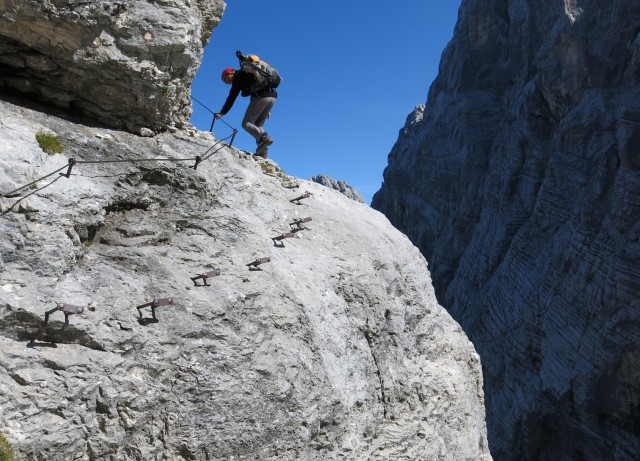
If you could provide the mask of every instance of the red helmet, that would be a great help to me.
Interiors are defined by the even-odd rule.
[[[223,82],[228,83],[227,81],[227,77],[231,74],[235,73],[235,69],[231,68],[227,68],[223,70],[221,77],[223,81]]]

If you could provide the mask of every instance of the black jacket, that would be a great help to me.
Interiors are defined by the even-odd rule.
[[[236,70],[234,76],[230,91],[226,101],[220,113],[224,115],[231,109],[238,95],[240,94],[244,97],[251,95],[253,97],[264,97],[268,96],[273,97],[277,97],[277,92],[274,90],[269,88],[265,88],[259,91],[255,94],[251,94],[251,87],[256,84],[256,79],[254,75],[243,70]]]

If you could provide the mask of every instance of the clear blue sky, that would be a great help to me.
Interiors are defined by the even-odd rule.
[[[238,67],[235,50],[257,55],[277,68],[284,80],[278,89],[279,97],[265,128],[274,140],[268,154],[287,174],[305,179],[320,173],[345,181],[360,192],[368,203],[381,185],[388,155],[407,116],[417,104],[425,103],[429,87],[437,75],[441,54],[452,36],[461,0],[397,0],[393,2],[379,2],[367,0],[326,0],[322,2],[309,2],[302,0],[229,1],[223,17],[205,50],[203,63],[193,83],[192,96],[216,113],[221,109],[229,90],[219,77],[225,67]],[[233,145],[254,152],[256,143],[240,126],[249,99],[240,97],[223,120],[240,130]],[[213,115],[194,101],[192,123],[199,129],[209,131]],[[232,131],[218,119],[213,130],[217,138],[227,137]]]

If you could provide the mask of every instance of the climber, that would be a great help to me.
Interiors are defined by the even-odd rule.
[[[270,112],[275,103],[277,96],[277,92],[269,86],[262,86],[258,84],[258,80],[254,74],[242,68],[237,70],[230,68],[226,68],[222,73],[222,79],[224,83],[232,85],[224,105],[220,111],[214,115],[218,119],[227,113],[232,107],[239,93],[244,97],[251,96],[249,105],[242,122],[242,126],[250,135],[256,139],[257,147],[255,155],[267,159],[267,148],[273,143],[273,139],[267,134],[263,127],[264,123],[270,116]]]

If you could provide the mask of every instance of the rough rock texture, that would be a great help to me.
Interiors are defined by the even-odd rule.
[[[466,331],[482,357],[490,447],[497,460],[640,460],[640,267],[640,2],[484,0],[464,0],[454,36],[443,55],[439,76],[431,87],[426,107],[411,115],[389,157],[382,189],[375,195],[371,206],[380,210],[419,247],[429,262],[437,297]]]
[[[0,90],[13,93],[18,92],[74,110],[110,126],[147,134],[172,127],[188,126],[191,113],[190,91],[191,83],[200,64],[204,46],[208,41],[214,28],[220,20],[225,6],[223,0],[170,0],[154,1],[132,0],[0,0]]]
[[[423,255],[381,214],[319,184],[288,177],[274,164],[225,147],[208,157],[217,147],[206,132],[190,138],[179,132],[144,139],[125,132],[82,126],[0,101],[0,183],[5,194],[55,170],[62,170],[23,191],[1,199],[0,236],[0,433],[28,460],[353,460],[489,460],[479,358],[457,323],[437,304]],[[34,136],[45,128],[56,134],[64,146],[64,154],[44,155]],[[193,170],[195,162],[83,163],[88,161],[157,158],[194,159],[197,154],[206,158]],[[70,315],[65,326],[63,312],[54,311],[44,326],[44,314],[60,302],[85,308],[83,313]],[[153,320],[149,301],[169,298],[174,304],[156,307],[157,323]],[[203,280],[196,277],[220,268],[220,275]],[[269,263],[249,266],[262,256],[272,258]],[[68,158],[77,159],[68,179]],[[295,220],[307,217],[313,220],[296,225]]]
[[[359,194],[357,190],[344,181],[342,180],[335,180],[329,176],[322,174],[311,177],[311,181],[312,181],[325,186],[336,190],[351,199],[359,202],[364,204],[364,198]]]

